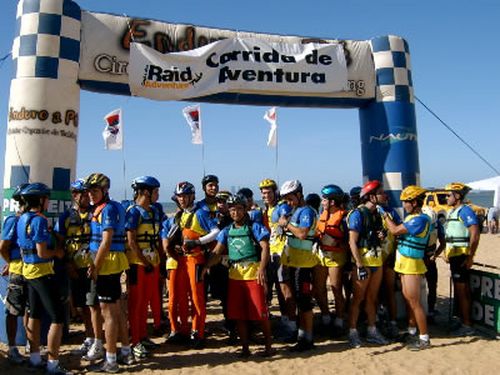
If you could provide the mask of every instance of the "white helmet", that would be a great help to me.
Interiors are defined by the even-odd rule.
[[[302,193],[302,185],[300,181],[298,180],[290,180],[283,183],[280,189],[280,196],[284,196],[288,194],[298,192]]]

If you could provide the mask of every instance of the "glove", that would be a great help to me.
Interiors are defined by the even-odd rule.
[[[363,266],[359,267],[357,267],[357,272],[358,280],[365,280],[369,277],[367,269]]]
[[[200,241],[198,240],[185,240],[184,245],[185,249],[187,250],[191,250],[196,247],[201,245]]]

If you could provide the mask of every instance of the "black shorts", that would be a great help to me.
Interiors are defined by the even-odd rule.
[[[87,306],[87,293],[89,293],[91,289],[91,279],[87,275],[87,268],[81,268],[77,270],[78,277],[75,279],[70,279],[70,283],[73,306],[80,308]]]
[[[53,275],[47,275],[39,278],[27,280],[28,288],[29,310],[29,317],[33,319],[41,319],[43,311],[45,310],[52,323],[60,324],[64,323],[65,317],[65,305],[66,297],[56,281]]]
[[[11,315],[16,316],[23,316],[26,310],[28,297],[27,284],[25,279],[22,275],[16,274],[10,274],[9,281],[7,288],[5,303],[6,312]]]
[[[298,268],[288,267],[288,269],[292,278],[292,290],[295,296],[295,297],[299,311],[303,312],[307,312],[313,310],[312,293],[312,268]]]
[[[449,258],[450,269],[452,278],[454,282],[467,283],[469,280],[470,270],[466,268],[465,263],[468,257],[467,255],[462,255],[458,256]]]
[[[120,299],[121,295],[121,272],[116,274],[104,275],[98,275],[95,285],[95,289],[99,303],[114,303]]]

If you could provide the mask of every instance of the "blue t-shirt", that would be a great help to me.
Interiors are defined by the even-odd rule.
[[[363,231],[363,217],[360,211],[356,209],[355,208],[348,216],[348,229],[360,233]]]
[[[266,227],[261,224],[262,223],[253,222],[251,228],[253,234],[255,239],[259,242],[263,240],[269,240],[270,234]],[[220,243],[227,246],[228,235],[231,225],[224,227],[217,236],[216,240]]]
[[[290,220],[290,223],[296,227],[305,228],[311,228],[314,224],[316,220],[317,214],[314,209],[309,206],[304,206],[298,208],[294,211]]]
[[[479,225],[478,220],[476,215],[470,206],[466,205],[464,205],[459,211],[458,215],[461,220],[466,227],[469,227],[473,225]]]
[[[409,234],[413,236],[417,236],[420,234],[425,231],[426,227],[429,223],[430,221],[428,216],[424,214],[420,214],[420,215],[412,217],[411,219],[404,222],[403,224],[404,226],[407,230]]]
[[[162,227],[160,233],[160,237],[163,239],[168,239],[168,234],[170,230],[173,225],[174,221],[174,217],[170,217],[169,219],[168,217],[164,219],[162,223]]]
[[[18,216],[14,215],[9,215],[5,220],[2,229],[1,239],[4,240],[10,241],[9,250],[9,257],[11,261],[21,259],[21,256],[18,244],[17,243],[17,228]]]
[[[263,223],[263,219],[262,212],[260,209],[253,209],[248,212],[251,221],[254,222]]]
[[[273,210],[271,218],[272,223],[277,223],[280,217],[283,216],[288,216],[292,213],[292,209],[287,203],[283,202],[282,203],[278,203],[277,207]]]

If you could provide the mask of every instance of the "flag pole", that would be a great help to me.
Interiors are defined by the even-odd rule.
[[[125,139],[123,131],[124,130],[123,121],[123,113],[121,108],[120,107],[120,112],[121,116],[120,120],[122,127],[121,125],[122,137],[122,167],[123,177],[124,195],[124,199],[127,200],[127,190],[126,185],[127,187],[126,174],[126,167],[125,146]]]
[[[276,138],[275,157],[275,172],[278,186],[280,186],[279,175],[279,170],[278,159],[279,153],[278,155],[279,143],[279,130],[277,126],[276,128]]]
[[[203,172],[203,176],[207,175],[206,174],[205,162],[205,158],[204,143],[202,143],[201,146],[202,146],[201,148],[202,162]]]

